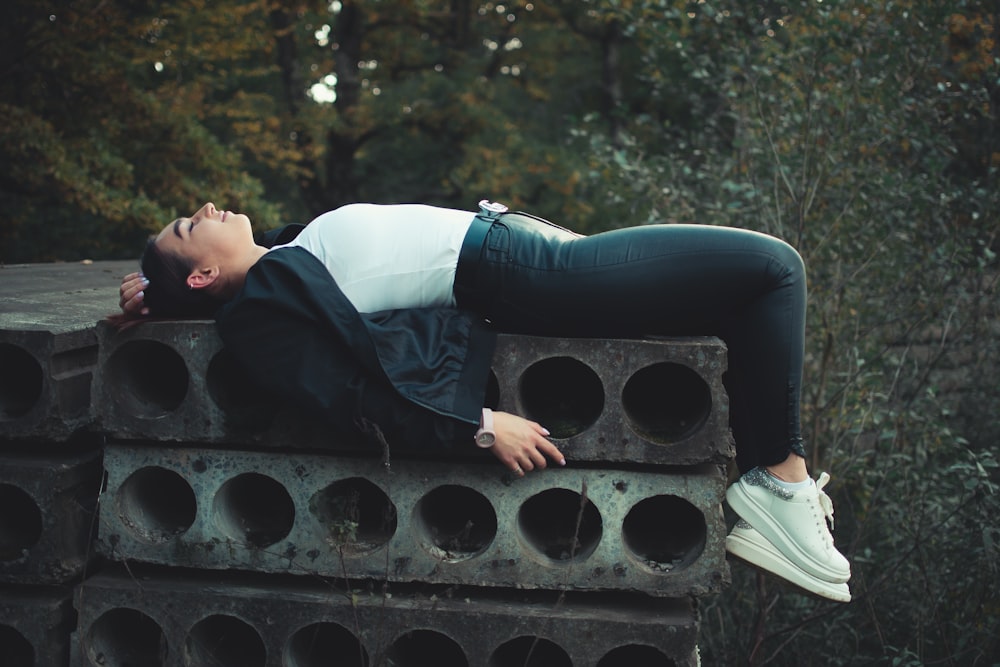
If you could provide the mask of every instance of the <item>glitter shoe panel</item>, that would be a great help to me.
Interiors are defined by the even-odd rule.
[[[741,479],[742,482],[752,486],[758,486],[768,491],[774,495],[784,500],[791,500],[794,496],[793,492],[783,488],[777,484],[764,467],[756,467],[743,475]]]

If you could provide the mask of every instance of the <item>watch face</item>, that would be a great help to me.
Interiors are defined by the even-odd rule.
[[[488,447],[492,446],[495,442],[495,434],[487,432],[486,433],[482,433],[477,436],[477,444],[481,447]]]

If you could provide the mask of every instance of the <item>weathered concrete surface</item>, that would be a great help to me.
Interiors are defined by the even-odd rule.
[[[66,665],[70,652],[69,641],[75,618],[71,601],[71,592],[70,588],[44,587],[18,587],[0,584],[0,664],[10,667],[55,666]]]
[[[0,457],[0,511],[4,514],[0,524],[0,582],[28,584],[66,584],[81,575],[91,554],[91,537],[102,473],[100,452],[92,449],[89,453],[69,455],[51,455],[44,458],[33,455],[6,453]]]
[[[44,331],[0,330],[0,452],[4,447],[3,440],[30,439],[44,443],[62,442],[91,425],[94,419],[91,390],[97,358],[97,343],[95,331],[91,328],[55,334]]]
[[[657,340],[577,339],[500,335],[492,366],[496,397],[488,396],[487,402],[504,410],[527,416],[549,428],[564,454],[576,460],[624,463],[691,465],[708,461],[725,462],[734,455],[733,442],[729,429],[729,404],[722,377],[727,367],[727,347],[715,337],[670,338]]]
[[[80,619],[73,645],[72,667],[131,664],[152,667],[215,664],[244,667],[277,667],[287,665],[433,665],[437,667],[518,666],[531,663],[555,667],[622,667],[626,665],[671,665],[693,667],[697,664],[697,619],[689,600],[660,600],[636,596],[560,595],[550,592],[392,586],[384,596],[380,588],[348,591],[334,583],[311,579],[294,581],[159,570],[151,573],[132,568],[131,574],[104,574],[91,578],[78,589],[76,601]]]
[[[96,323],[117,309],[120,278],[136,267],[135,261],[0,266],[0,438],[28,438],[42,442],[60,442],[93,422],[91,391],[93,371],[97,361]]]
[[[138,269],[138,263],[134,260],[86,263],[64,263],[0,265],[0,331],[44,331],[54,335],[90,328],[98,321],[118,310],[118,291],[122,276]]]
[[[702,595],[719,591],[730,578],[724,550],[725,526],[721,510],[724,480],[716,465],[659,471],[553,468],[512,480],[498,463],[475,464],[393,461],[388,470],[380,460],[258,452],[110,445],[105,450],[106,490],[101,500],[98,549],[110,558],[185,567],[219,569],[234,568],[266,572],[521,588],[635,591],[657,596]]]
[[[350,436],[331,434],[326,426],[293,411],[266,403],[227,356],[210,321],[150,322],[121,333],[99,322],[117,309],[119,278],[136,267],[132,261],[79,264],[20,265],[0,267],[0,438],[29,438],[48,442],[61,441],[89,426],[118,438],[325,449],[366,450],[368,445]],[[728,428],[728,403],[721,379],[726,367],[726,347],[716,338],[699,338],[646,341],[559,339],[502,335],[495,357],[488,404],[535,418],[549,428],[569,456],[577,460],[684,465],[728,460],[734,451]]]
[[[486,404],[533,418],[549,428],[564,453],[575,461],[684,465],[727,461],[734,451],[728,424],[728,400],[721,379],[726,367],[726,347],[715,337],[659,340],[568,339],[500,335]],[[150,322],[124,332],[98,326],[100,353],[93,391],[101,430],[118,439],[235,444],[242,447],[255,446],[370,452],[372,445],[354,436],[334,433],[322,422],[265,399],[250,384],[226,352],[210,321]],[[445,451],[448,457],[477,457],[483,454],[470,446],[466,452]],[[436,447],[428,446],[427,454],[434,455]]]
[[[0,607],[0,661],[61,665],[113,664],[180,665],[214,662],[233,665],[327,664],[330,657],[366,653],[372,665],[383,654],[403,665],[435,655],[439,665],[524,665],[528,650],[551,666],[695,665],[698,626],[690,597],[716,591],[728,580],[721,509],[724,479],[718,467],[733,453],[724,391],[725,347],[714,339],[650,341],[584,341],[502,336],[494,362],[490,404],[537,418],[553,428],[572,465],[519,480],[509,480],[488,453],[473,449],[449,460],[394,460],[388,470],[369,458],[347,458],[343,452],[370,452],[370,445],[329,433],[322,424],[264,403],[227,358],[210,322],[148,323],[117,335],[98,324],[117,308],[120,277],[136,268],[134,261],[0,267],[0,493],[9,531],[0,537],[0,583]],[[113,558],[129,558],[130,575],[91,576],[76,588],[77,625],[64,590],[43,583],[81,577],[85,554],[76,559],[85,512],[96,500],[100,466],[68,451],[94,451],[94,433],[122,440],[109,448],[107,488],[102,499],[100,549]],[[364,589],[352,596],[329,583],[346,575]],[[143,570],[142,560],[181,567]],[[392,597],[376,595],[388,580]]]

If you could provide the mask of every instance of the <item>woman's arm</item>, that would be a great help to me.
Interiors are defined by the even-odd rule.
[[[320,263],[305,251],[290,249],[273,252],[250,271],[243,292],[217,314],[218,329],[229,351],[256,383],[285,401],[304,408],[345,431],[380,432],[390,446],[398,449],[474,448],[495,335],[464,312],[442,309],[390,311],[361,318]],[[563,457],[546,438],[547,432],[540,426],[515,415],[501,414],[495,426],[498,435],[493,454],[513,471],[544,466],[546,456],[561,462]]]
[[[429,451],[444,449],[473,451],[478,421],[444,416],[404,398],[390,383],[372,376],[332,332],[325,331],[315,322],[298,320],[279,309],[267,312],[250,309],[233,313],[220,327],[228,351],[245,370],[252,382],[284,402],[321,418],[343,433],[361,433],[376,440],[382,438],[394,450]],[[546,468],[548,458],[560,465],[566,464],[563,455],[547,438],[549,432],[538,424],[511,413],[494,412],[497,441],[490,450],[504,466],[519,476],[536,468]]]
[[[335,340],[304,334],[312,324],[306,322],[282,321],[280,316],[271,316],[265,324],[258,322],[237,323],[239,334],[229,336],[227,347],[254,382],[287,403],[319,416],[343,433],[360,432],[369,437],[383,438],[390,447],[398,450],[475,449],[474,436],[479,424],[441,415],[405,399],[390,384],[375,379]],[[504,466],[519,476],[529,471],[547,466],[546,456],[559,465],[565,465],[565,459],[556,446],[547,439],[549,432],[537,423],[509,413],[494,411],[497,440],[490,450]]]
[[[372,376],[335,332],[315,320],[300,318],[279,303],[270,304],[257,302],[231,307],[217,323],[228,352],[243,369],[252,383],[283,402],[321,419],[343,434],[361,433],[372,437],[377,430],[391,447],[402,449],[430,449],[454,446],[466,440],[471,447],[477,426],[471,417],[465,421],[436,414],[407,400],[388,382]]]

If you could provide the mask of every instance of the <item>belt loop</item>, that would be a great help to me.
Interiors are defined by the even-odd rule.
[[[507,208],[500,205],[492,205],[503,209],[485,209],[481,203],[480,212],[474,217],[462,243],[457,264],[453,289],[457,305],[461,308],[476,310],[485,306],[481,295],[477,293],[477,280],[479,264],[488,235],[493,226],[493,222]]]

